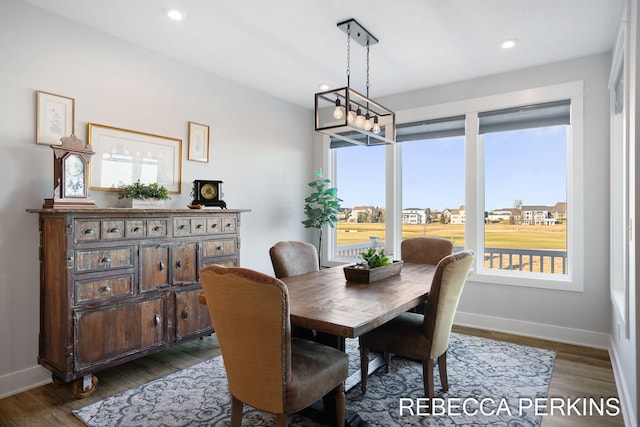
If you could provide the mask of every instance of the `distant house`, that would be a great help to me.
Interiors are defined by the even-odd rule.
[[[559,220],[566,221],[567,217],[567,213],[566,212],[567,206],[566,202],[559,202],[551,209],[551,213],[553,217],[557,220]]]
[[[547,206],[521,206],[522,216],[522,225],[556,225],[556,219],[551,213],[554,208]]]
[[[352,208],[350,212],[348,217],[347,222],[354,223],[368,223],[375,222],[384,221],[384,209],[374,206],[357,206]]]
[[[488,212],[486,218],[486,222],[490,223],[501,222],[510,222],[510,221],[515,209],[511,208],[503,208],[501,209],[495,209]]]
[[[464,224],[465,222],[465,214],[464,205],[463,205],[458,209],[454,209],[450,211],[450,224]]]
[[[402,210],[402,224],[422,224],[430,222],[430,218],[426,218],[426,214],[424,209],[414,208],[407,208]]]

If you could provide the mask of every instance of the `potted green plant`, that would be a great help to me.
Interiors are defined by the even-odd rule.
[[[304,213],[307,219],[302,222],[305,228],[314,228],[318,230],[318,244],[317,248],[318,254],[318,258],[320,261],[321,255],[323,228],[328,225],[334,229],[338,219],[337,215],[340,211],[340,205],[341,199],[337,197],[337,189],[330,186],[331,181],[323,176],[322,170],[316,172],[317,179],[307,184],[314,190],[311,194],[305,198]]]
[[[119,195],[119,199],[125,199],[125,207],[140,208],[146,208],[161,207],[164,205],[164,201],[170,199],[167,188],[157,183],[143,184],[138,180],[130,185],[122,186]]]
[[[369,283],[381,280],[400,273],[403,265],[403,261],[393,261],[389,256],[385,254],[385,248],[370,248],[366,251],[359,254],[361,261],[354,265],[350,266],[344,267],[345,278],[350,281],[365,283]]]

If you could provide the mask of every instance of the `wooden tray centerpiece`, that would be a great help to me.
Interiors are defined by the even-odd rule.
[[[344,274],[347,281],[363,283],[370,283],[382,280],[400,273],[404,262],[402,261],[392,261],[384,252],[384,248],[371,248],[366,252],[361,253],[360,256],[363,262],[350,266],[344,267]]]

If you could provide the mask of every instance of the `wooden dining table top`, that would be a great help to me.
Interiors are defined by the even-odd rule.
[[[345,338],[355,338],[377,327],[425,301],[428,295],[436,268],[435,265],[405,263],[400,274],[369,284],[346,281],[342,266],[329,268],[318,271],[280,279],[287,285],[289,295],[291,324]]]

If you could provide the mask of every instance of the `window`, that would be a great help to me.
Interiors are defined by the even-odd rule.
[[[464,248],[464,202],[465,198],[464,115],[447,118],[430,120],[399,125],[397,131],[397,141],[401,142],[402,172],[402,239],[421,236],[440,237],[452,240],[455,247]]]
[[[525,273],[566,275],[568,268],[567,245],[567,142],[570,126],[570,100],[479,113],[479,130],[483,152],[484,176],[484,197],[482,209],[484,213],[483,241],[485,269],[511,270]]]
[[[353,261],[365,248],[377,246],[385,241],[386,221],[385,198],[385,145],[375,146],[351,146],[335,149],[335,185],[338,189],[338,196],[341,200],[342,216],[336,228],[336,236],[332,260],[340,259]]]
[[[582,291],[583,236],[583,217],[575,207],[582,205],[583,191],[581,185],[583,158],[582,143],[583,81],[572,82],[397,112],[397,143],[393,146],[364,146],[329,150],[323,166],[333,172],[344,207],[351,208],[350,224],[339,224],[336,235],[337,247],[370,245],[369,235],[383,242],[390,251],[399,249],[402,238],[418,235],[433,235],[452,239],[457,250],[463,247],[476,251],[477,256],[471,280],[475,282]],[[353,206],[376,206],[376,214],[354,213]],[[330,258],[338,262],[347,258],[335,258],[346,253],[335,250]],[[366,220],[376,216],[378,224]]]

